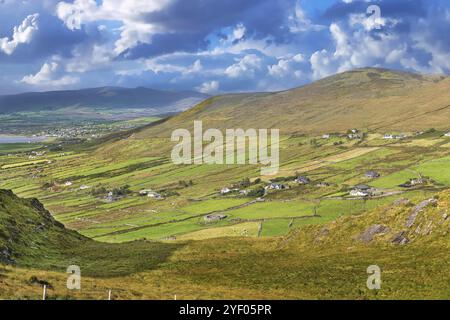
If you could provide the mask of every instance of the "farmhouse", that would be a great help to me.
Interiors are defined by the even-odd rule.
[[[297,177],[294,181],[300,184],[305,184],[303,185],[310,184],[311,180],[307,177],[303,176],[298,176],[300,177]]]
[[[223,194],[228,194],[232,192],[232,190],[226,187],[222,189],[220,193]]]
[[[226,215],[222,214],[209,214],[211,215],[206,215],[204,218],[205,222],[215,222],[226,219],[227,217]]]
[[[247,196],[249,193],[249,191],[247,190],[240,190],[239,193],[241,196]]]
[[[145,189],[143,190],[142,190],[138,193],[142,196],[148,196],[150,192],[151,193],[154,192],[150,189]]]
[[[275,190],[282,190],[286,189],[286,186],[282,184],[272,183],[270,184],[268,184],[270,185],[266,187],[266,189]]]
[[[81,185],[80,188],[80,190],[85,190],[91,188],[89,186],[85,185]]]
[[[320,182],[315,186],[320,187],[327,187],[331,185],[327,182]]]
[[[322,137],[322,139],[330,139],[331,135],[330,137],[330,134],[324,134]]]
[[[380,174],[378,172],[374,171],[370,170],[372,171],[367,171],[365,174],[366,177],[369,178],[373,178],[371,179],[378,178],[380,177]]]
[[[115,200],[114,197],[113,192],[109,191],[111,192],[108,192],[106,199],[106,201],[111,202],[113,202]]]
[[[362,137],[358,134],[357,134],[351,133],[353,134],[348,134],[347,136],[348,138],[353,140],[355,139],[359,139]]]
[[[64,186],[69,187],[67,186],[72,186],[73,183],[69,181],[68,181],[64,183]]]
[[[445,134],[445,137],[450,137],[450,132],[449,132]]]
[[[350,196],[363,197],[367,197],[372,195],[373,193],[373,188],[367,185],[361,184],[356,186],[355,185],[354,189],[349,192]]]
[[[150,198],[152,198],[158,200],[162,200],[165,198],[162,195],[156,192],[150,192],[146,195]]]

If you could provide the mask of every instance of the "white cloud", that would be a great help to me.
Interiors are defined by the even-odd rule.
[[[279,78],[289,77],[293,77],[299,79],[303,76],[303,72],[299,69],[299,64],[306,62],[304,55],[300,54],[296,54],[298,55],[284,57],[278,60],[278,63],[270,66],[268,66],[268,71],[271,76]]]
[[[374,15],[368,17],[366,14],[351,14],[349,20],[350,27],[351,26],[362,25],[366,31],[370,31],[375,29],[379,29],[388,26],[394,26],[398,24],[399,22],[398,20],[390,18],[386,18],[382,16],[381,17],[377,17]]]
[[[319,79],[329,75],[350,70],[355,68],[398,63],[403,59],[406,54],[406,45],[397,35],[390,33],[379,33],[375,39],[368,31],[359,29],[351,31],[347,34],[338,24],[334,23],[330,27],[330,31],[335,43],[335,52],[330,52],[325,49],[316,52],[311,56],[310,61],[314,79]]]
[[[199,92],[207,94],[215,94],[219,91],[220,83],[217,81],[209,81],[211,82],[206,82],[201,85],[201,86],[196,88]]]
[[[151,71],[156,74],[163,73],[179,73],[185,75],[191,74],[195,74],[201,72],[203,68],[201,61],[197,59],[193,64],[189,66],[185,66],[167,63],[162,63],[158,61],[161,60],[157,58],[155,59],[149,59],[145,61],[146,70]]]
[[[168,30],[162,30],[159,25],[148,22],[145,18],[148,14],[161,10],[167,6],[173,0],[104,0],[100,5],[94,0],[76,0],[72,3],[62,2],[58,3],[56,11],[57,15],[66,25],[70,30],[80,29],[83,24],[95,21],[119,21],[123,25],[118,29],[121,31],[120,38],[116,41],[114,50],[117,55],[135,46],[139,43],[151,43],[151,38],[155,33]]]
[[[65,71],[70,72],[83,73],[104,68],[109,67],[114,58],[114,55],[108,47],[95,44],[91,46],[80,46],[75,48],[72,52],[72,58],[68,59],[65,64]]]
[[[311,31],[318,31],[326,29],[326,27],[325,26],[313,24],[311,20],[309,19],[304,11],[301,6],[301,1],[297,0],[295,7],[294,13],[289,19],[291,23],[290,30],[293,33],[297,33]]]
[[[250,78],[254,77],[256,70],[261,69],[261,58],[254,54],[250,54],[244,56],[241,60],[234,64],[230,66],[225,70],[225,74],[231,78],[236,78],[245,76]]]
[[[42,88],[53,87],[63,87],[75,84],[79,82],[79,78],[67,75],[61,75],[62,72],[59,60],[58,58],[53,58],[55,59],[51,62],[44,63],[39,72],[33,75],[33,74],[25,76],[20,82],[24,83]]]
[[[30,43],[34,34],[38,29],[38,20],[39,14],[36,14],[31,15],[27,16],[23,21],[20,26],[14,27],[12,39],[7,38],[0,38],[0,51],[2,51],[8,55],[11,55],[20,44],[25,44]]]

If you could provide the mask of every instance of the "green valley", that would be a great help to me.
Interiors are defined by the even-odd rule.
[[[450,189],[449,151],[450,81],[447,77],[424,76],[371,68],[343,73],[294,90],[276,93],[227,95],[211,98],[184,112],[162,119],[148,119],[129,130],[82,142],[64,145],[56,150],[42,143],[33,148],[0,146],[0,189],[13,190],[0,192],[0,261],[6,264],[0,271],[0,297],[38,298],[38,287],[26,283],[33,275],[52,284],[50,297],[100,299],[106,290],[114,288],[118,299],[170,299],[175,295],[181,299],[223,298],[228,299],[372,299],[449,298],[450,220],[448,216]],[[280,169],[275,176],[260,175],[260,165],[175,165],[171,159],[171,132],[182,127],[191,131],[194,120],[202,120],[207,128],[280,128]],[[65,268],[73,264],[80,266],[86,278],[81,292],[69,292],[64,286]],[[375,263],[385,270],[385,290],[371,291],[366,288],[367,267]],[[44,228],[37,233],[32,230],[42,223]]]

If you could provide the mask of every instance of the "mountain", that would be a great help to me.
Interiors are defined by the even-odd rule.
[[[206,95],[192,91],[163,91],[140,87],[132,89],[117,87],[103,87],[87,89],[64,91],[36,92],[13,95],[0,96],[0,113],[29,112],[55,110],[67,108],[121,109],[154,109],[155,113],[162,113],[180,111],[184,110],[208,97]]]
[[[278,128],[284,133],[311,133],[344,132],[351,128],[362,128],[380,132],[392,131],[417,131],[432,128],[448,129],[450,114],[450,78],[442,76],[428,76],[376,68],[365,68],[338,74],[299,88],[281,92],[270,93],[235,94],[213,97],[201,103],[195,107],[144,133],[147,136],[154,134],[167,136],[173,128],[192,128],[194,120],[203,120],[205,127],[222,129],[227,128]]]

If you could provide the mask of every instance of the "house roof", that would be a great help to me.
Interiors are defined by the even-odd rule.
[[[358,184],[360,185],[356,185],[355,188],[355,189],[362,190],[368,190],[373,188],[369,186],[364,184]]]

